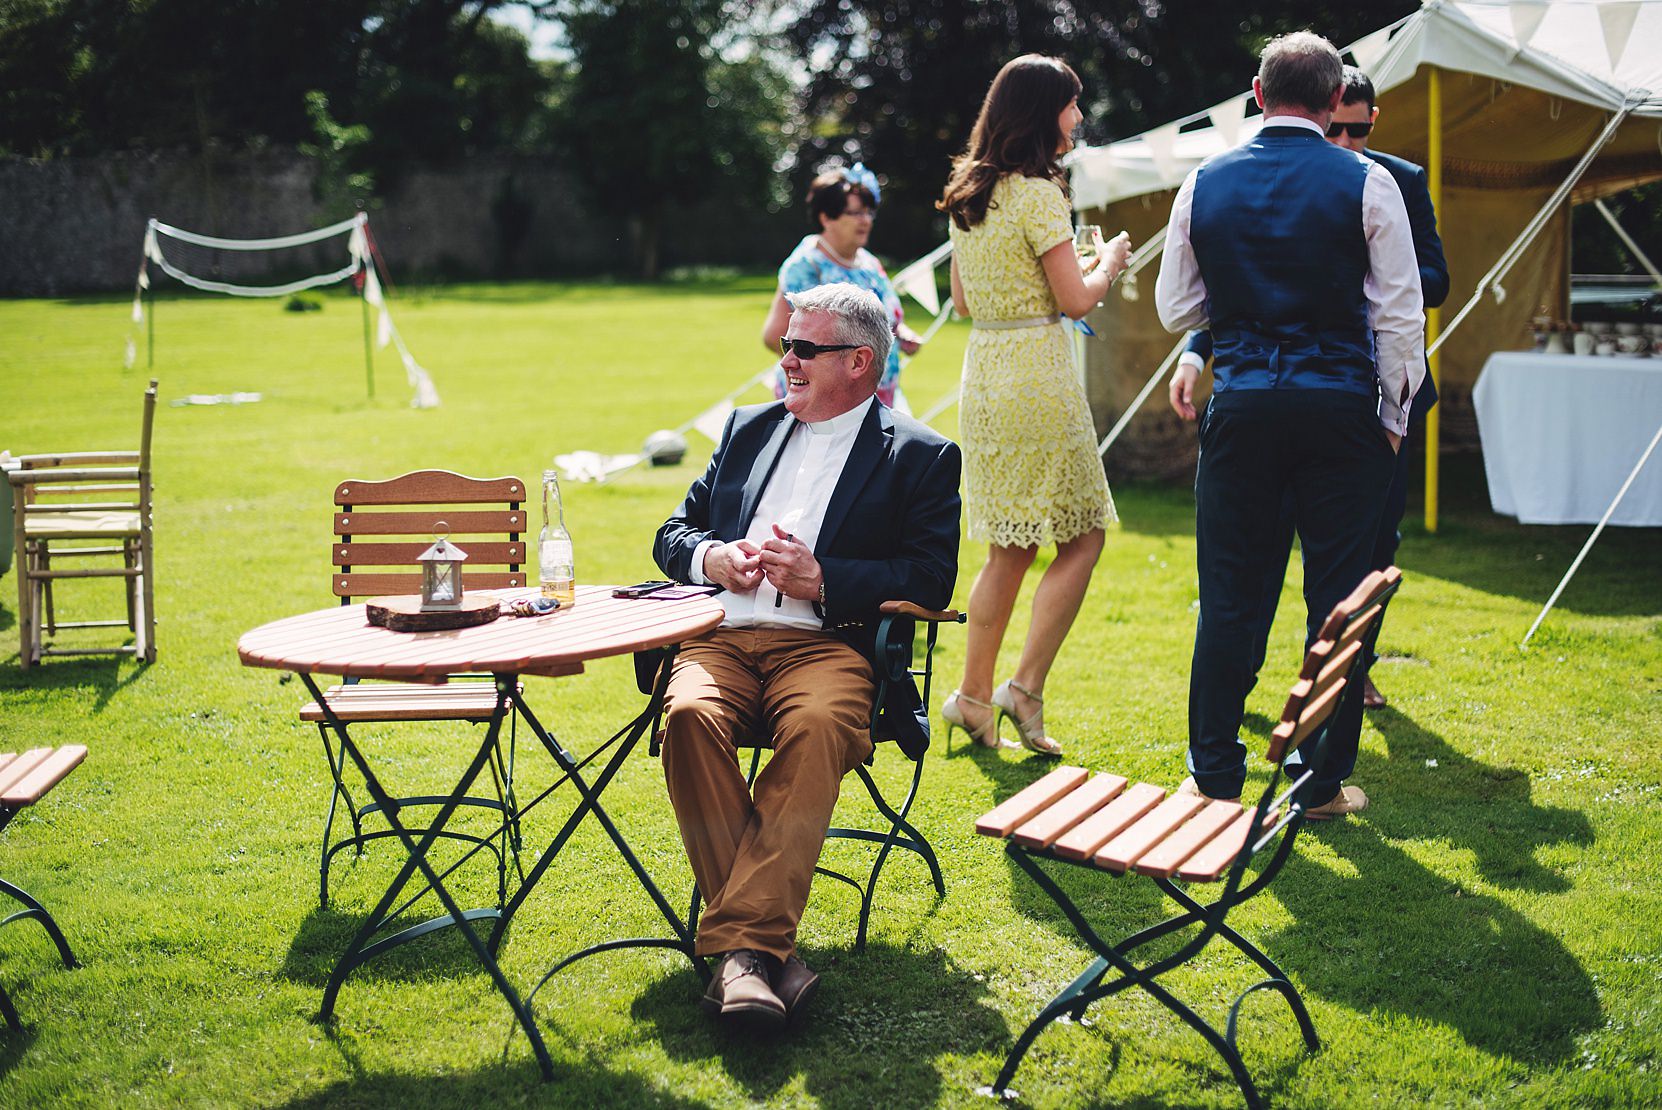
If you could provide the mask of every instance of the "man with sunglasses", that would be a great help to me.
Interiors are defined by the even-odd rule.
[[[687,853],[707,907],[698,924],[696,951],[722,958],[702,1005],[725,1020],[776,1025],[803,1011],[819,980],[796,955],[796,931],[843,776],[871,754],[875,631],[882,602],[902,598],[937,610],[949,604],[955,582],[959,536],[959,448],[931,429],[882,405],[874,396],[893,336],[890,316],[875,295],[851,284],[831,284],[793,294],[780,365],[787,383],[783,400],[740,409],[731,416],[708,467],[655,538],[654,559],[669,579],[720,586],[727,617],[715,631],[681,646],[668,684],[662,759],[670,796]],[[927,745],[928,718],[914,686],[893,683],[877,722],[877,735],[918,753]],[[774,754],[748,789],[734,744],[743,738],[770,739]]]
[[[1331,42],[1310,32],[1295,32],[1268,43],[1252,87],[1265,116],[1256,137],[1203,163],[1188,175],[1175,197],[1155,296],[1162,323],[1173,332],[1210,326],[1215,344],[1213,391],[1201,429],[1195,489],[1199,609],[1190,684],[1189,778],[1180,790],[1217,799],[1239,799],[1245,776],[1245,747],[1238,736],[1246,697],[1252,686],[1265,597],[1285,573],[1285,547],[1275,551],[1284,501],[1291,495],[1303,553],[1308,635],[1313,636],[1328,613],[1365,576],[1414,392],[1424,374],[1422,297],[1412,235],[1400,188],[1384,166],[1323,141],[1343,93],[1343,63]],[[1344,781],[1354,768],[1362,711],[1359,697],[1346,697],[1329,726],[1321,765],[1304,768],[1302,748],[1289,758],[1303,780],[1297,798],[1312,819],[1340,818],[1366,807],[1366,794]],[[1173,403],[1192,411],[1192,375]]]
[[[1387,169],[1401,191],[1410,223],[1425,308],[1442,306],[1449,292],[1449,276],[1424,169],[1408,160],[1369,149],[1368,140],[1379,115],[1372,78],[1355,66],[1344,66],[1344,92],[1325,133],[1330,143],[1363,155]],[[1417,446],[1427,411],[1438,401],[1435,385],[1428,372],[1413,399],[1404,447],[1398,452],[1384,511],[1374,544],[1372,567],[1377,570],[1393,565],[1400,540],[1400,525],[1405,513],[1410,466],[1410,442]],[[1192,331],[1170,385],[1170,402],[1179,415],[1190,422],[1196,418],[1192,402],[1194,383],[1212,353],[1211,331]],[[1283,574],[1269,583],[1256,642],[1254,676],[1266,657],[1268,638],[1281,593]],[[1387,704],[1369,673],[1377,657],[1374,648],[1381,622],[1377,623],[1363,663],[1362,705],[1377,709]],[[1282,553],[1276,565],[1285,566],[1293,542],[1295,506],[1289,502],[1283,506],[1277,550]]]

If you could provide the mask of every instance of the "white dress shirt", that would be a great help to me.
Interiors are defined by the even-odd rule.
[[[858,434],[876,398],[871,399],[827,421],[803,424],[788,414],[784,419],[792,425],[778,461],[756,505],[754,516],[744,538],[758,547],[774,536],[772,525],[776,524],[812,550],[817,546],[828,505]],[[727,614],[721,626],[731,628],[794,628],[820,630],[825,626],[811,601],[784,597],[765,579],[750,593],[726,591],[719,595]],[[696,584],[708,582],[703,573],[704,558],[710,548],[723,541],[705,540],[694,551],[689,575]]]
[[[1399,435],[1406,434],[1411,400],[1425,374],[1423,301],[1411,227],[1399,188],[1385,167],[1369,159],[1362,200],[1363,228],[1371,261],[1363,286],[1368,305],[1368,324],[1374,333],[1375,364],[1381,390],[1379,416],[1382,426]],[[1184,181],[1173,204],[1156,291],[1156,302],[1162,324],[1172,333],[1207,327],[1206,292],[1190,238],[1192,202],[1198,167]],[[1298,116],[1275,116],[1264,119],[1262,127],[1297,126],[1321,134],[1321,128],[1313,121]]]

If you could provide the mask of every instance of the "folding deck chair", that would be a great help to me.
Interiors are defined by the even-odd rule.
[[[424,470],[381,481],[345,481],[334,489],[333,591],[343,606],[365,597],[419,592],[421,576],[415,560],[431,543],[440,522],[468,555],[465,585],[472,591],[526,586],[526,485],[515,476],[480,480],[441,470]],[[326,690],[324,699],[335,718],[343,724],[438,721],[461,721],[488,725],[498,701],[493,681],[446,681],[441,684],[348,681]],[[395,835],[391,829],[364,831],[363,820],[381,810],[374,802],[357,806],[344,780],[346,753],[331,742],[332,729],[320,705],[312,701],[301,708],[300,719],[318,725],[333,783],[324,825],[320,871],[320,905],[327,907],[330,864],[336,854],[349,848],[360,854],[366,843]],[[516,860],[520,841],[512,782],[514,732],[510,729],[506,754],[499,747],[490,761],[494,796],[464,798],[461,804],[497,812],[502,822],[488,837],[447,830],[440,835],[489,850],[497,862],[499,903],[506,900],[507,862],[510,851]],[[337,804],[343,804],[353,832],[332,841]],[[439,795],[394,799],[399,807],[442,805],[447,799]]]
[[[149,664],[156,659],[152,517],[151,446],[158,382],[152,378],[145,392],[139,449],[133,450],[32,454],[18,458],[19,468],[7,474],[13,491],[13,525],[17,548],[21,666],[26,670],[48,655],[128,653]],[[119,578],[125,580],[126,618],[58,621],[54,584],[63,579]],[[126,627],[133,633],[134,643],[117,647],[59,647],[53,641],[61,629]],[[120,565],[95,565],[114,560]]]
[[[0,754],[0,829],[4,828],[23,808],[38,801],[84,760],[88,748],[81,745],[67,745],[57,748],[39,748],[16,754]],[[38,920],[54,943],[67,970],[79,966],[55,919],[39,902],[19,887],[0,878],[0,892],[23,904],[25,908],[0,920],[0,926],[25,918]],[[0,1014],[13,1031],[22,1031],[21,1019],[4,988],[0,986]]]
[[[1307,768],[1321,765],[1330,719],[1344,697],[1360,695],[1349,686],[1369,634],[1401,580],[1398,568],[1372,572],[1328,617],[1308,653],[1265,754],[1274,770],[1255,807],[1168,792],[1156,786],[1074,767],[1059,767],[977,820],[977,833],[1007,839],[1006,851],[1057,905],[1097,958],[1040,1011],[1016,1041],[990,1093],[1013,1098],[1009,1085],[1029,1047],[1048,1024],[1065,1014],[1080,1019],[1091,1004],[1133,986],[1142,989],[1199,1032],[1226,1061],[1249,1106],[1263,1104],[1236,1047],[1240,1009],[1248,995],[1267,988],[1285,996],[1311,1052],[1320,1044],[1306,1007],[1284,971],[1224,921],[1231,910],[1266,889],[1290,856],[1307,809],[1299,791],[1314,774],[1308,769],[1280,789],[1287,755],[1307,744]],[[1132,872],[1149,877],[1183,912],[1112,943],[1102,938],[1041,864],[1044,859],[1129,879]],[[1158,978],[1196,957],[1215,936],[1225,939],[1267,974],[1234,999],[1222,1034],[1157,982]],[[1136,964],[1132,950],[1195,924],[1200,931],[1171,954]],[[1205,905],[1172,880],[1194,884],[1224,881],[1219,896]],[[1262,854],[1268,856],[1259,874],[1248,882],[1246,870]]]
[[[933,652],[942,623],[964,623],[966,616],[955,610],[929,610],[908,601],[883,602],[876,639],[879,671],[870,726],[874,743],[874,753],[854,769],[887,828],[829,827],[826,839],[859,840],[879,845],[871,870],[862,880],[825,866],[816,866],[815,872],[848,885],[860,894],[861,902],[855,941],[856,950],[864,947],[878,881],[893,848],[912,852],[925,862],[938,897],[945,897],[944,878],[935,852],[925,836],[907,819],[919,791],[925,751],[902,751],[914,764],[906,795],[897,808],[889,802],[870,773],[877,744],[897,739],[878,718],[890,684],[918,679],[923,707],[931,704]],[[754,749],[746,780],[752,787],[762,764],[763,752],[772,749],[772,737],[752,735],[741,738],[736,746]],[[664,659],[648,652],[637,657],[637,677],[643,692],[651,692]],[[692,893],[688,917],[689,932],[696,932],[703,896],[695,885]],[[914,664],[916,626],[920,621],[926,628],[922,661]],[[662,732],[655,724],[650,754],[659,755]]]

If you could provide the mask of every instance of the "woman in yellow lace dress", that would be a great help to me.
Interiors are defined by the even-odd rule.
[[[938,207],[951,216],[953,300],[959,312],[975,321],[965,356],[959,407],[969,539],[989,543],[989,556],[970,593],[968,640],[963,681],[941,708],[944,719],[987,746],[1004,746],[998,724],[1008,716],[1025,747],[1056,756],[1062,748],[1043,728],[1042,693],[1047,675],[1082,603],[1109,524],[1116,519],[1065,316],[1079,319],[1100,301],[1130,255],[1124,233],[1082,261],[1074,246],[1066,177],[1059,163],[1083,117],[1076,102],[1082,87],[1072,69],[1058,59],[1028,54],[1008,63],[991,84],[965,153],[958,158]],[[1058,549],[1036,589],[1028,634],[1014,676],[994,689],[994,667],[1017,593],[1041,545]]]

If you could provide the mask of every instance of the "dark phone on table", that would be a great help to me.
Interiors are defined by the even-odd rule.
[[[619,598],[639,598],[675,585],[675,582],[661,580],[643,582],[628,586],[615,589],[612,596]]]

